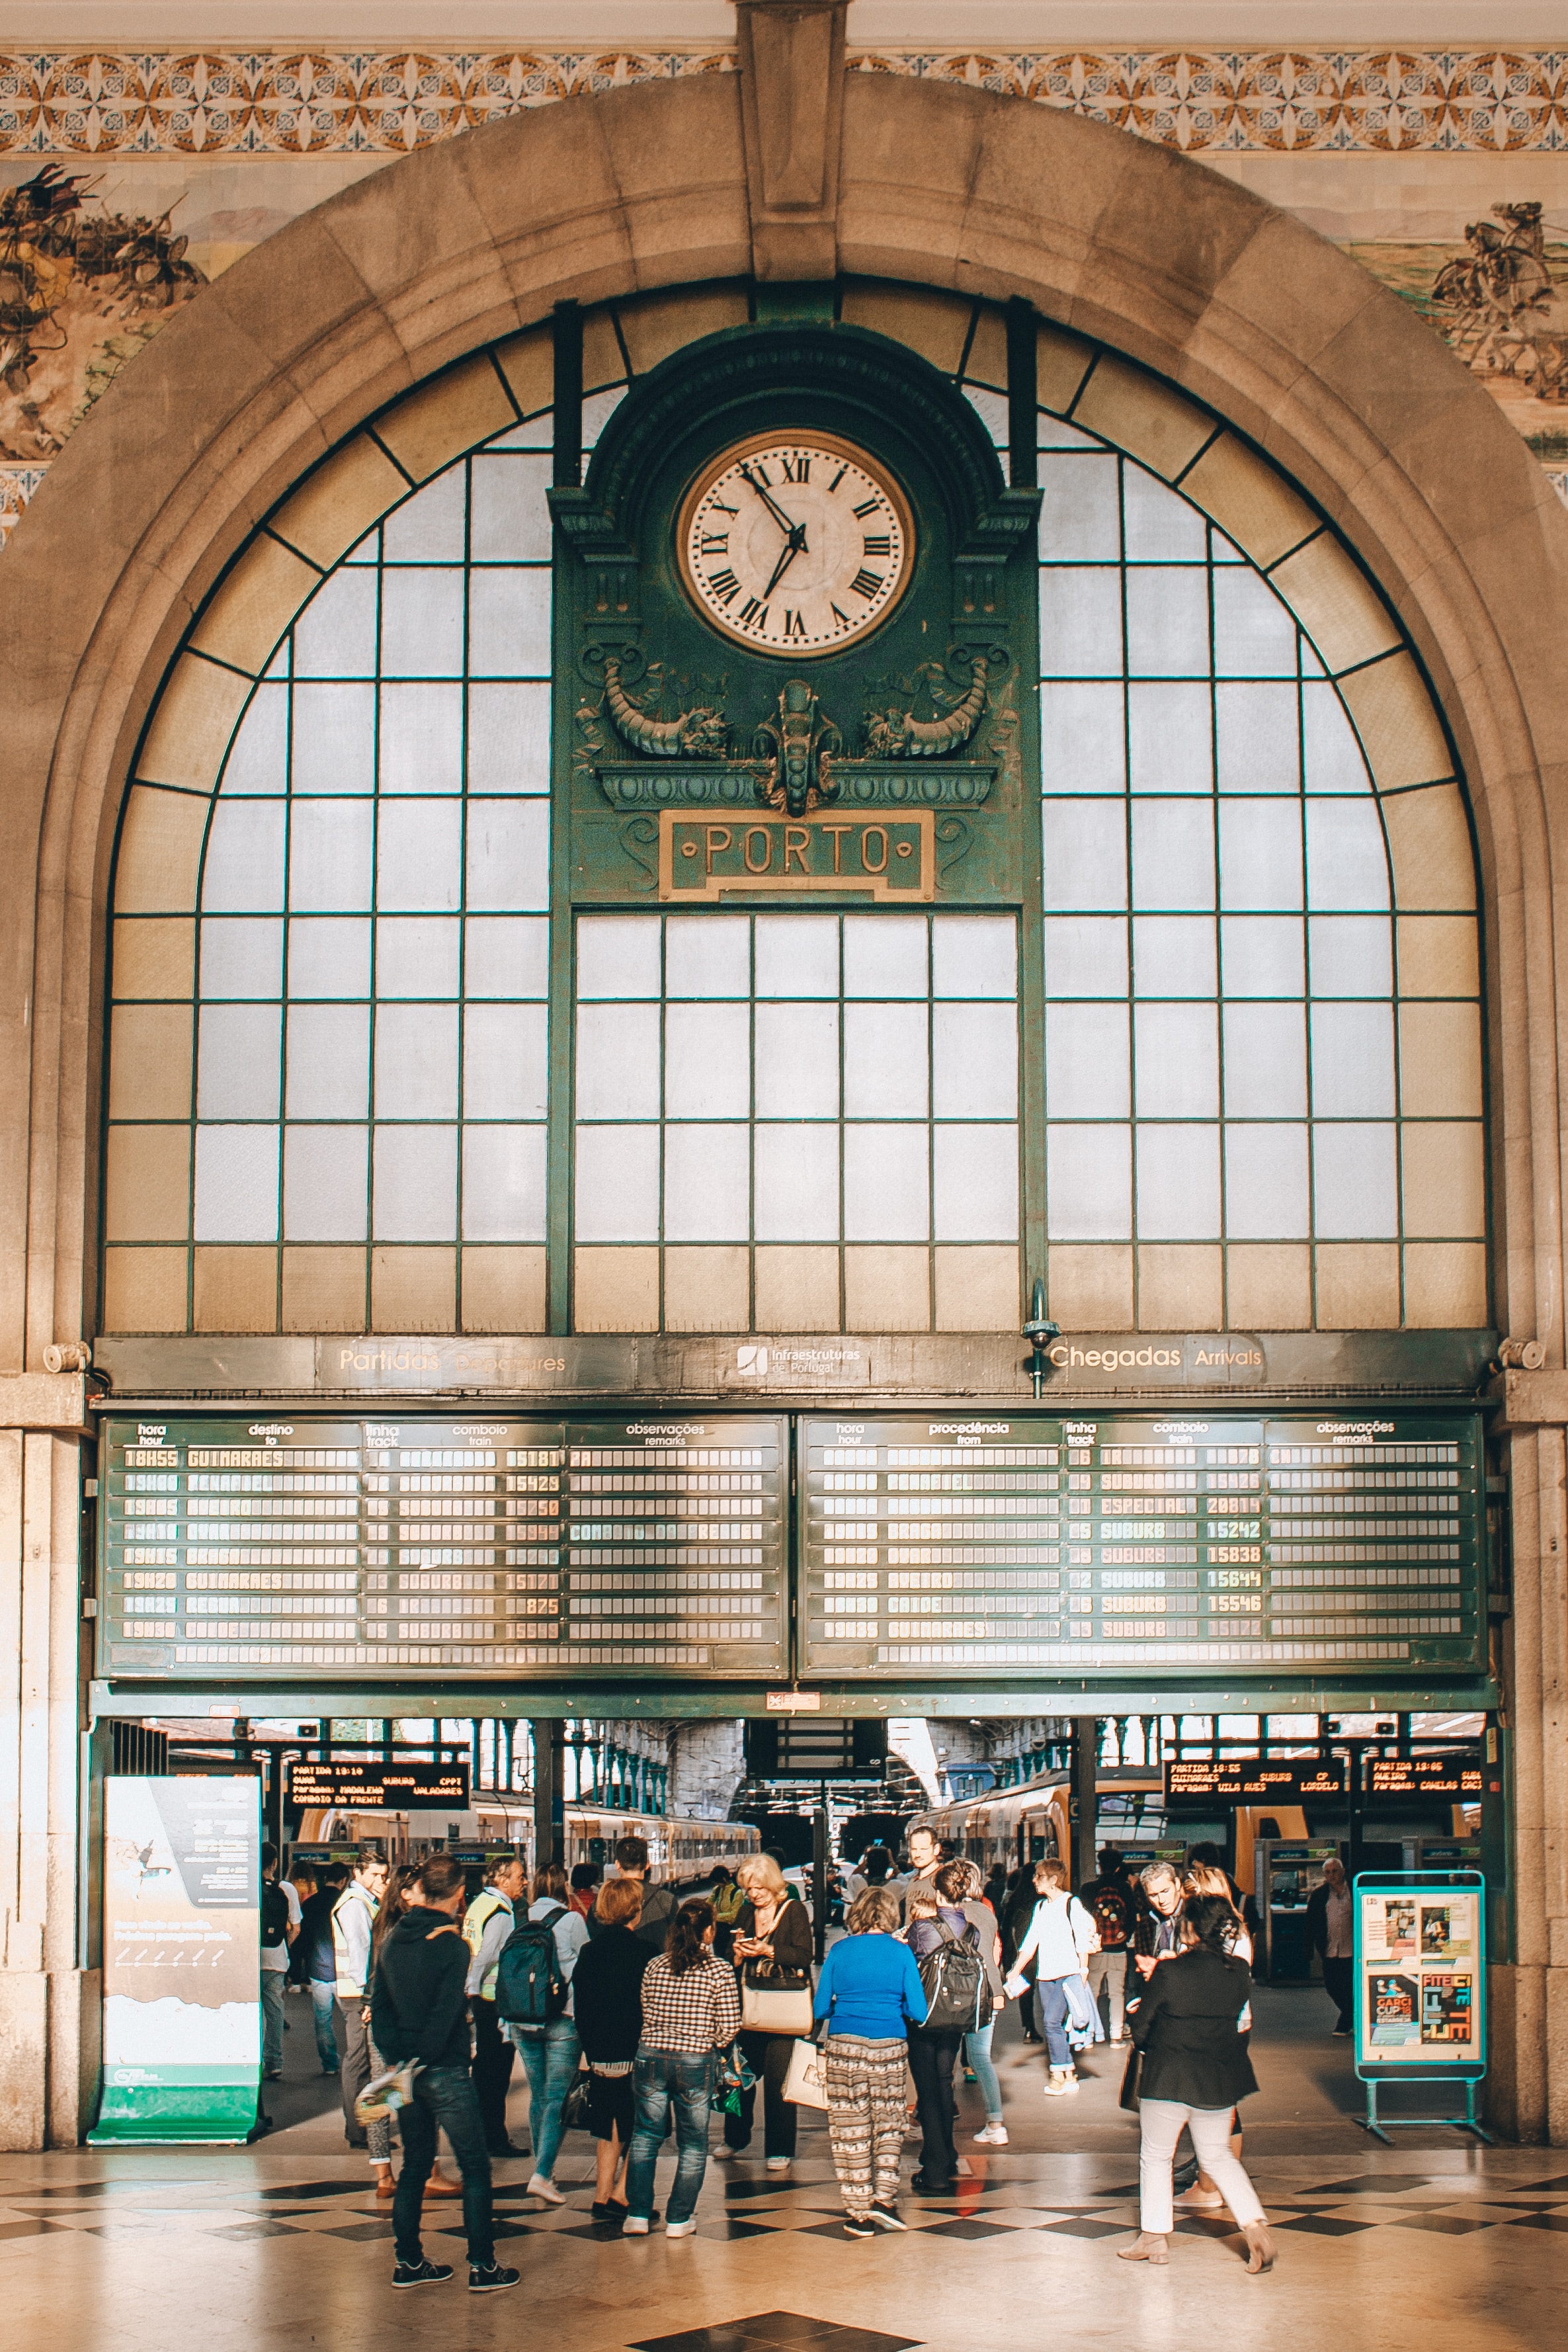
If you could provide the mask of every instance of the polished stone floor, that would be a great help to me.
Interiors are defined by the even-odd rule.
[[[389,2220],[367,2191],[368,2168],[344,2149],[334,2085],[318,2074],[308,2006],[290,1999],[286,2083],[267,2087],[276,2129],[250,2149],[0,2156],[0,2345],[34,2352],[384,2352],[389,2329],[442,2347],[500,2347],[548,2339],[551,2352],[868,2352],[1073,2343],[1123,2352],[1128,2343],[1247,2343],[1250,2352],[1406,2352],[1416,2345],[1483,2352],[1559,2341],[1568,2274],[1568,2154],[1549,2149],[1485,2148],[1448,2129],[1407,2130],[1390,2149],[1365,2135],[1347,2044],[1332,2040],[1321,1991],[1261,1992],[1253,2050],[1262,2094],[1248,2105],[1248,2161],[1278,2235],[1279,2261],[1270,2275],[1248,2277],[1227,2217],[1183,2221],[1165,2272],[1115,2261],[1135,2221],[1136,2129],[1116,2106],[1121,2052],[1092,2054],[1078,2097],[1043,2100],[1039,2053],[1012,2038],[998,2046],[1011,2145],[998,2152],[968,2145],[983,2116],[972,2088],[963,2093],[966,2174],[950,2200],[904,2200],[908,2236],[845,2241],[822,2118],[806,2110],[796,2168],[785,2182],[764,2175],[759,2150],[733,2165],[710,2162],[694,2240],[622,2240],[591,2223],[591,2143],[570,2136],[556,2170],[569,2204],[547,2213],[526,2199],[527,2160],[497,2165],[499,2252],[525,2274],[513,2294],[471,2299],[465,2290],[459,2207],[429,2207],[426,2251],[458,2266],[451,2285],[393,2296]],[[513,2090],[511,2132],[527,2141],[527,2093]]]

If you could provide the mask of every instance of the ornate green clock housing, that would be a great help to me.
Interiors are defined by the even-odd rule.
[[[779,896],[1020,903],[1037,869],[1034,721],[1037,491],[1008,487],[991,438],[972,403],[918,355],[863,329],[826,324],[738,328],[689,346],[638,382],[609,421],[580,488],[556,488],[557,808],[570,810],[570,888],[579,904]]]

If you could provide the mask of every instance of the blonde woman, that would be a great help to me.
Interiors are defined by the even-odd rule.
[[[814,1942],[804,1905],[791,1898],[779,1864],[766,1853],[745,1857],[735,1874],[745,1898],[735,1927],[731,1951],[741,1991],[747,1986],[773,1990],[810,1989]],[[795,2155],[798,2109],[782,2095],[795,2042],[790,2035],[742,2031],[738,2041],[747,2066],[763,2087],[766,2170],[775,2174],[788,2173]],[[756,2095],[755,2084],[739,2094],[739,2115],[725,2114],[725,2147],[716,2152],[727,2160],[740,2155],[751,2139]]]

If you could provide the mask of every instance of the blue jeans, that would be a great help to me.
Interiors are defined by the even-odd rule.
[[[1037,2019],[1047,2043],[1049,2064],[1053,2067],[1067,2067],[1072,2064],[1071,2053],[1065,2029],[1068,2009],[1067,1997],[1061,1979],[1040,1979],[1036,1986],[1036,2006]]]
[[[563,2135],[562,2111],[567,2094],[578,2070],[580,2045],[575,2024],[569,2015],[551,2021],[542,2032],[514,2029],[513,2037],[520,2052],[530,2085],[529,2126],[535,2173],[547,2179],[552,2179],[554,2165]]]
[[[674,2105],[678,2166],[666,2207],[666,2221],[676,2224],[693,2217],[706,2171],[715,2053],[690,2054],[662,2052],[643,2045],[634,2061],[636,2122],[630,2149],[627,2176],[628,2210],[631,2216],[649,2219],[653,2210],[655,2167],[672,2102]]]
[[[1000,2121],[1002,2115],[1002,2102],[998,2080],[991,2056],[991,2048],[996,2021],[992,2021],[966,2037],[964,2051],[966,2064],[975,2075],[985,2103],[988,2122]]]
[[[490,2164],[477,2098],[467,2066],[422,2068],[414,2077],[413,2099],[398,2113],[403,2157],[392,2208],[396,2261],[416,2266],[423,2259],[419,2228],[423,2190],[434,2162],[439,2130],[444,2128],[462,2175],[468,2258],[471,2264],[486,2268],[495,2259]]]
[[[334,2026],[335,1984],[310,1979],[309,1988],[313,2010],[317,2049],[321,2067],[325,2072],[339,2074],[340,2067],[340,2057]]]

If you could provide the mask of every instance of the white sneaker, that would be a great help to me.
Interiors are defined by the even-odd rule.
[[[1006,2126],[999,2122],[988,2122],[984,2128],[974,2136],[974,2145],[1001,2147],[1009,2144],[1009,2136]]]
[[[714,2158],[718,2161],[737,2161],[743,2152],[731,2147],[727,2143],[720,2143],[712,2151]]]
[[[650,2223],[646,2218],[636,2217],[628,2215],[622,2226],[622,2235],[649,2234]]]
[[[528,2182],[525,2194],[550,2206],[564,2206],[566,2202],[565,2197],[551,2180],[536,2172]]]
[[[1049,2096],[1067,2095],[1070,2087],[1076,2087],[1075,2084],[1070,2085],[1062,2070],[1052,2068],[1042,2084],[1042,2095]]]
[[[695,2234],[696,2224],[695,2218],[676,2223],[667,2223],[665,2231],[665,2237],[674,2239],[685,2238]]]
[[[768,2173],[776,2174],[786,2173],[789,2171],[792,2160],[789,2157],[775,2157],[766,2158],[765,2168]]]
[[[1177,2210],[1211,2210],[1224,2208],[1224,2200],[1218,2191],[1201,2189],[1195,2183],[1192,2187],[1174,2198],[1173,2204]]]

